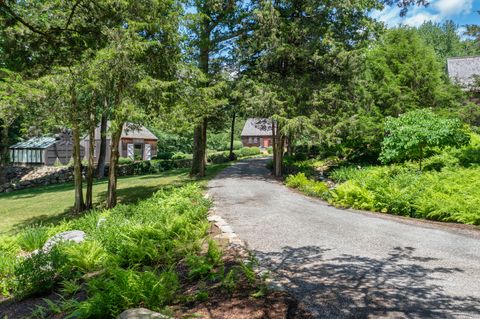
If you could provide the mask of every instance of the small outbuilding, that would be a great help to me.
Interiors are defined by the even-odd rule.
[[[120,140],[120,157],[130,158],[136,160],[149,160],[157,155],[157,144],[158,138],[153,133],[143,126],[130,123],[126,123],[123,128],[122,134]],[[95,138],[94,161],[97,162],[100,150],[101,139],[100,126],[98,126],[95,131]],[[110,161],[111,141],[111,137],[109,133],[107,133],[107,144],[106,161]],[[85,148],[85,154],[88,154],[90,145],[88,136],[81,141],[81,145]],[[107,132],[109,132],[110,124],[109,122],[107,125]]]
[[[73,149],[72,136],[70,131],[65,131],[53,137],[35,137],[30,139],[13,145],[9,147],[10,155],[10,161],[15,166],[51,166],[57,163],[62,165],[66,165],[72,160]],[[83,146],[80,150],[82,158],[85,154]]]
[[[267,148],[272,146],[272,123],[270,119],[262,118],[248,118],[241,133],[242,143],[244,147],[254,147]]]

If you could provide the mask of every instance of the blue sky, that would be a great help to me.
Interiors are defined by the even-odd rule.
[[[399,24],[414,26],[418,26],[427,21],[442,22],[446,20],[452,20],[461,27],[466,24],[480,24],[480,14],[476,13],[480,10],[480,0],[431,0],[429,6],[425,7],[411,7],[406,17],[399,17],[400,9],[397,7],[387,7],[381,11],[374,12],[373,16],[386,23],[388,27],[393,27]]]

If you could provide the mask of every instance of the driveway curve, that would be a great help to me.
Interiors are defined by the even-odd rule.
[[[272,277],[281,282],[309,309],[316,318],[480,318],[480,236],[477,229],[413,220],[394,216],[337,209],[322,201],[304,196],[287,188],[269,177],[269,172],[265,167],[267,159],[253,159],[239,162],[226,169],[209,183],[209,194],[213,199],[216,213],[224,218],[238,235],[256,255],[262,267],[270,270]]]

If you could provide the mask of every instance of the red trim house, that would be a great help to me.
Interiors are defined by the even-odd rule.
[[[243,147],[255,147],[266,148],[272,146],[272,124],[270,119],[262,118],[249,118],[246,122],[241,134],[242,141]]]

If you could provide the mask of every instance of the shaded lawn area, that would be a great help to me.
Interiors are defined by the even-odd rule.
[[[74,196],[74,190],[73,183],[60,184],[45,186],[0,194],[0,234],[12,233],[31,225],[55,223],[65,218],[73,218],[78,217],[72,211]],[[167,185],[181,185],[187,182],[196,181],[203,184],[221,170],[230,164],[210,165],[206,177],[201,179],[193,179],[188,176],[189,169],[178,169],[155,174],[136,176],[127,176],[118,178],[118,203],[132,203],[149,197],[155,192]],[[94,204],[100,209],[103,205],[106,197],[107,179],[94,182]]]

